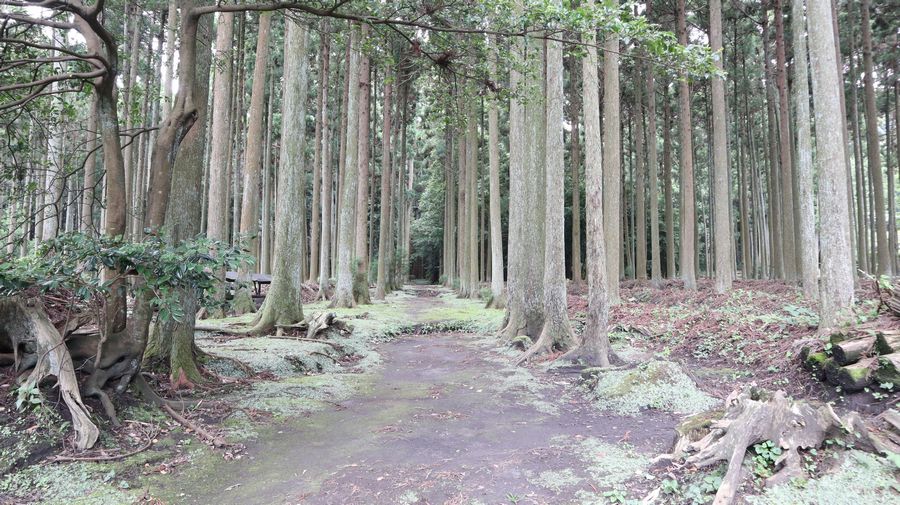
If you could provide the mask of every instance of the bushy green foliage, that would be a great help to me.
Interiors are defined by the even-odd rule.
[[[119,237],[93,237],[80,233],[68,233],[42,243],[33,254],[0,265],[0,296],[8,296],[30,292],[37,293],[67,292],[76,303],[99,303],[114,281],[126,276],[138,276],[142,282],[135,284],[137,292],[150,294],[152,304],[158,309],[161,318],[179,320],[183,314],[175,293],[179,289],[194,289],[202,303],[210,304],[219,280],[215,273],[224,268],[236,268],[241,262],[250,263],[252,258],[236,249],[214,240],[199,238],[171,245],[155,235],[140,242],[127,242]],[[113,274],[104,279],[101,274],[104,269]]]

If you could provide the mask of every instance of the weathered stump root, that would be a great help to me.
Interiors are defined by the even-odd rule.
[[[747,450],[758,443],[770,440],[783,450],[775,464],[776,472],[766,481],[767,485],[774,485],[802,475],[802,457],[799,451],[821,446],[826,439],[849,434],[853,436],[857,447],[875,452],[883,452],[884,444],[870,435],[857,414],[851,412],[842,420],[828,404],[790,400],[782,390],[770,395],[751,386],[741,390],[736,390],[726,399],[724,412],[720,419],[711,422],[709,434],[696,441],[679,440],[675,445],[689,454],[685,461],[698,467],[706,467],[722,461],[728,461],[727,471],[714,500],[714,505],[728,505],[732,502],[741,483],[741,469]]]
[[[75,445],[80,451],[94,446],[100,431],[90,418],[88,411],[82,400],[72,359],[62,337],[40,306],[17,297],[0,298],[0,340],[7,341],[14,350],[26,345],[33,347],[37,360],[20,390],[22,392],[33,391],[47,375],[57,376],[60,395],[70,410],[75,437]]]

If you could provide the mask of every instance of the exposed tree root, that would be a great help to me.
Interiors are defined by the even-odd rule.
[[[498,337],[506,341],[510,341],[518,336],[523,334],[527,327],[527,323],[523,312],[513,308],[509,308],[503,325],[501,329],[498,333]]]
[[[685,440],[686,434],[676,445],[676,457],[681,450],[691,454],[685,461],[698,467],[706,467],[722,461],[728,461],[727,471],[714,499],[714,505],[727,505],[732,503],[741,483],[741,468],[748,449],[761,442],[772,441],[783,451],[775,462],[775,473],[767,479],[766,485],[775,485],[803,475],[802,456],[799,451],[819,447],[828,438],[849,434],[854,437],[853,442],[857,447],[881,453],[884,445],[868,433],[858,415],[852,412],[842,420],[828,404],[790,400],[782,390],[769,394],[750,386],[742,390],[736,390],[726,399],[724,412],[721,419],[711,422],[709,434],[696,441]]]
[[[92,447],[96,442],[99,432],[82,400],[71,357],[61,335],[50,321],[43,309],[18,297],[0,298],[0,340],[8,341],[14,352],[25,345],[32,347],[37,358],[34,368],[28,376],[19,394],[35,390],[44,378],[49,375],[57,376],[60,395],[70,411],[75,437],[75,445],[80,451]]]
[[[545,323],[540,335],[536,342],[515,361],[515,365],[519,366],[528,361],[536,357],[559,351],[565,351],[571,348],[575,341],[575,338],[567,317],[559,318],[548,318]]]

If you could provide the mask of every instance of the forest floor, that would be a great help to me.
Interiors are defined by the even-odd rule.
[[[682,417],[718,406],[731,389],[753,380],[770,388],[783,388],[798,397],[827,398],[865,413],[875,413],[896,402],[896,396],[853,395],[846,398],[815,382],[799,368],[791,343],[813,335],[814,313],[793,288],[767,283],[745,283],[731,294],[719,296],[704,288],[689,297],[672,285],[660,290],[626,284],[613,315],[613,346],[630,367],[604,374],[592,390],[586,388],[577,370],[549,360],[521,368],[511,364],[518,351],[505,347],[494,336],[504,312],[484,308],[481,301],[459,299],[448,290],[433,286],[410,286],[375,304],[335,312],[353,326],[353,332],[329,338],[336,345],[279,338],[198,333],[198,343],[212,358],[205,365],[220,380],[186,396],[203,401],[187,415],[229,441],[222,449],[205,445],[163,413],[133,401],[119,407],[130,422],[117,431],[105,426],[104,454],[114,454],[152,442],[148,449],[114,462],[49,463],[59,449],[39,440],[45,423],[33,416],[15,418],[5,399],[0,411],[0,444],[0,462],[15,461],[0,472],[0,503],[93,503],[238,504],[307,503],[489,504],[628,503],[662,484],[666,503],[706,503],[714,494],[722,468],[699,471],[652,465],[652,458],[669,450]],[[754,503],[899,503],[895,468],[882,458],[835,446],[816,459],[816,480],[765,490],[750,482],[740,499]],[[570,313],[577,328],[584,319],[584,296],[575,289],[570,295]],[[245,317],[209,322],[227,327],[249,321]],[[320,302],[303,306],[308,314],[328,309]],[[155,386],[166,393],[167,382],[159,379]],[[871,319],[880,318],[872,305]]]

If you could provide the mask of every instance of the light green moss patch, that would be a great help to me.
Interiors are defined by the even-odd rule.
[[[337,367],[334,360],[326,357],[335,353],[328,344],[263,337],[246,337],[215,344],[207,339],[198,339],[198,343],[203,349],[216,355],[239,360],[255,371],[268,371],[280,377],[288,377],[311,372],[321,372],[335,370]],[[218,360],[212,359],[208,366],[217,373],[241,376],[243,372],[227,360]]]
[[[580,489],[575,494],[578,503],[591,504],[602,504],[610,501],[605,494],[611,491],[628,498],[627,483],[635,479],[648,478],[647,470],[651,459],[628,446],[614,445],[593,437],[571,437],[562,435],[551,438],[551,446],[560,449],[577,456],[583,464],[577,468],[578,474],[568,469],[555,472],[543,472],[533,483],[557,491],[565,487],[570,487],[586,481],[596,492]]]
[[[118,476],[114,466],[92,463],[70,463],[66,464],[55,464],[33,465],[13,474],[0,478],[0,499],[5,495],[13,497],[23,503],[34,500],[41,503],[51,505],[57,504],[62,505],[117,505],[137,502],[137,497],[131,493],[129,484]]]
[[[537,478],[533,479],[533,483],[542,487],[558,492],[565,488],[573,486],[583,481],[581,477],[576,476],[574,472],[570,469],[565,469],[558,471],[547,471],[541,472]]]
[[[859,451],[854,450],[848,452],[844,460],[835,472],[825,475],[820,478],[803,482],[787,483],[767,489],[763,495],[746,497],[748,502],[755,505],[779,505],[783,504],[806,505],[828,504],[833,505],[860,505],[895,504],[900,503],[900,486],[895,473],[896,467],[883,458]]]
[[[419,497],[417,493],[411,490],[408,490],[399,496],[398,500],[398,504],[403,505],[411,505],[419,502]]]
[[[319,375],[286,378],[280,381],[266,381],[255,383],[249,394],[244,393],[236,401],[237,407],[263,410],[271,413],[278,419],[322,410],[336,402],[346,399],[354,392],[358,376],[353,374],[325,374]]]
[[[699,390],[690,378],[675,363],[655,360],[643,364],[633,369],[621,370],[614,370],[600,374],[594,387],[595,403],[599,408],[612,411],[620,415],[636,415],[645,407],[679,413],[695,413],[710,409],[718,403],[716,399]]]

